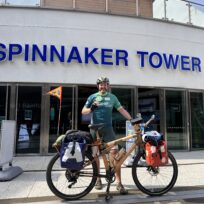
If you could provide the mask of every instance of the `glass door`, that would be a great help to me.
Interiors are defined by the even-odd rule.
[[[138,112],[141,113],[142,116],[145,122],[148,121],[153,114],[155,115],[155,120],[148,126],[148,130],[156,130],[159,132],[161,131],[160,122],[161,115],[160,106],[161,108],[160,99],[160,92],[158,89],[146,88],[138,88]]]
[[[121,104],[129,113],[133,118],[134,108],[134,89],[129,88],[111,88],[111,92],[117,97]],[[126,133],[126,118],[124,118],[114,107],[112,117],[113,127],[117,137],[120,138],[120,137],[124,137]]]
[[[7,103],[8,105],[7,97],[8,93],[7,95],[7,87],[5,86],[0,86],[0,128],[1,126],[1,122],[2,120],[6,120],[7,118]]]
[[[40,149],[40,135],[41,113],[41,101],[42,89],[41,87],[33,86],[19,86],[18,89],[17,111],[17,127],[16,148],[16,153],[39,153]]]
[[[50,106],[49,133],[49,152],[53,152],[56,150],[52,148],[52,145],[56,140],[58,136],[57,134],[58,128],[58,124],[59,118],[60,116],[59,131],[59,135],[64,134],[68,129],[72,129],[73,127],[73,88],[71,87],[62,87],[62,97],[61,112],[59,116],[60,104],[60,102],[58,98],[53,96],[50,96]],[[58,87],[51,87],[50,91],[56,88]]]
[[[111,92],[117,97],[121,104],[129,113],[132,117],[134,117],[134,113],[135,107],[134,108],[135,103],[134,96],[134,89],[132,88],[111,88]],[[114,131],[116,135],[116,138],[120,138],[126,136],[126,118],[125,118],[114,108],[113,107],[112,122]],[[132,143],[123,142],[119,144],[125,148],[127,147],[126,144],[130,144],[131,145]]]
[[[204,147],[204,108],[203,93],[190,92],[190,112],[191,120],[190,118],[191,124],[191,135],[192,145],[192,149],[203,149]]]
[[[179,150],[186,149],[188,148],[188,144],[187,125],[187,116],[186,105],[187,103],[184,91],[180,91],[166,90],[165,95],[166,93],[166,132],[168,148],[175,150]]]
[[[76,128],[80,130],[89,131],[88,125],[90,124],[91,114],[91,113],[87,115],[82,115],[81,113],[82,109],[84,106],[86,102],[88,97],[92,94],[98,92],[98,90],[96,86],[90,87],[92,86],[79,86],[78,89],[78,106],[77,115],[77,126]]]

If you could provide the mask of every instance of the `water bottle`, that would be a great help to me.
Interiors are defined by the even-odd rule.
[[[117,155],[116,154],[115,160],[118,161],[124,156],[126,152],[124,148],[121,148]]]

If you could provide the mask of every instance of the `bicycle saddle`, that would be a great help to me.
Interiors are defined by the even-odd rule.
[[[90,124],[87,126],[91,129],[96,131],[106,126],[105,125],[104,123],[99,123],[101,124]]]

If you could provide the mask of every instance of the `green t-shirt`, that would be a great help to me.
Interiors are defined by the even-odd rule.
[[[107,92],[103,95],[99,92],[98,92],[94,94],[93,94],[90,96],[89,96],[85,105],[86,108],[90,108],[92,103],[95,101],[97,101],[99,105],[98,106],[93,112],[92,115],[91,123],[94,124],[104,123],[107,127],[112,125],[112,111],[114,106],[117,110],[121,108],[122,107],[119,101],[115,95],[111,93]]]

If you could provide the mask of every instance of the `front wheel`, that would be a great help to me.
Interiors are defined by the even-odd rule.
[[[168,157],[169,161],[167,165],[155,167],[150,166],[146,164],[145,156],[145,152],[140,153],[135,157],[132,168],[132,176],[135,183],[139,190],[143,191],[142,192],[151,196],[159,196],[163,194],[168,192],[174,185],[177,179],[178,171],[178,167],[175,159],[173,155],[168,151]]]
[[[89,154],[85,154],[84,167],[80,171],[76,170],[71,170],[66,168],[62,168],[60,164],[60,155],[58,152],[51,160],[48,165],[46,173],[46,177],[47,183],[51,191],[57,196],[65,200],[76,200],[88,194],[93,188],[96,182],[97,176],[97,172],[98,172],[96,163],[97,162],[93,161],[93,157]]]

